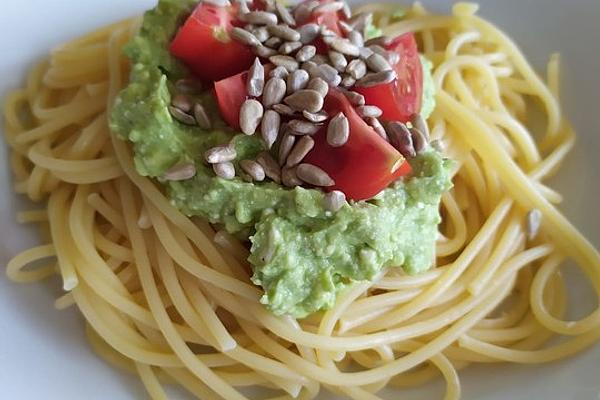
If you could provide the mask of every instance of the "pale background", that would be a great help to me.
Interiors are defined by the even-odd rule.
[[[542,68],[550,52],[557,50],[563,54],[566,66],[563,81],[565,106],[580,135],[576,150],[571,155],[556,181],[556,187],[565,194],[564,211],[596,245],[600,245],[600,215],[598,211],[600,164],[598,152],[600,148],[599,110],[600,100],[600,27],[600,0],[481,0],[481,14],[491,19],[515,38],[535,65]],[[146,398],[141,383],[132,377],[120,374],[94,355],[85,340],[81,317],[73,310],[58,312],[53,308],[53,301],[60,292],[58,281],[24,286],[10,283],[2,273],[0,277],[0,399],[59,399],[120,400]],[[27,67],[52,47],[94,28],[138,13],[154,4],[154,0],[20,0],[1,0],[0,5],[0,98],[9,89],[21,84]],[[509,365],[476,367],[461,373],[465,399],[491,399],[600,400],[600,345],[592,350],[564,362],[541,366],[519,366]],[[0,144],[0,230],[0,265],[5,265],[9,258],[34,240],[33,232],[14,223],[14,212],[24,205],[23,199],[12,196],[5,147]],[[442,386],[439,382],[427,388],[427,392],[416,391],[388,396],[388,398],[424,399],[441,398]],[[446,12],[452,1],[424,0],[425,5]],[[591,305],[584,302],[581,287],[574,283],[575,305],[589,309]]]

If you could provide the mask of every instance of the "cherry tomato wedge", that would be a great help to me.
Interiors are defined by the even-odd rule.
[[[225,122],[233,128],[239,131],[239,115],[240,109],[243,103],[247,98],[246,82],[248,73],[246,71],[221,80],[214,83],[215,94],[220,112]]]
[[[245,71],[221,80],[214,83],[215,94],[221,115],[226,123],[235,129],[239,129],[239,111],[244,101],[248,98],[246,84],[248,72]],[[264,67],[266,76],[272,70],[273,64],[267,64],[262,67]]]
[[[365,98],[367,104],[378,106],[383,112],[382,118],[386,120],[395,120],[403,122],[407,122],[412,114],[419,112],[421,107],[423,79],[423,74],[416,41],[412,32],[396,37],[386,49],[398,53],[400,62],[393,66],[398,78],[389,83],[365,88],[355,88],[354,90],[362,94]]]
[[[198,5],[180,29],[171,44],[170,50],[173,55],[183,61],[202,81],[215,81],[238,73],[248,69],[254,58],[250,48],[232,39],[229,34],[230,30],[239,24],[235,19],[236,7],[219,7],[203,2]]]
[[[322,128],[314,137],[315,146],[303,161],[316,165],[328,173],[335,180],[335,186],[325,189],[330,190],[341,190],[349,199],[362,200],[371,198],[384,189],[393,181],[412,172],[409,164],[398,151],[376,133],[357,113],[343,94],[339,91],[331,88],[325,100],[324,108],[332,117],[342,110],[349,121],[350,135],[346,144],[340,147],[332,147],[326,141],[327,127]]]

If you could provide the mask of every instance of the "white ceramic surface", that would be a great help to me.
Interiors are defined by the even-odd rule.
[[[565,107],[580,134],[577,146],[554,183],[565,195],[563,210],[596,245],[600,245],[600,217],[597,200],[600,195],[600,157],[600,125],[597,121],[600,101],[600,27],[600,0],[481,0],[481,14],[492,20],[515,38],[535,65],[541,68],[551,51],[559,51],[564,55],[565,69],[563,81]],[[58,280],[32,285],[14,285],[1,274],[0,279],[0,399],[105,399],[120,400],[146,398],[142,386],[136,379],[120,374],[94,355],[85,340],[81,316],[73,310],[58,312],[53,308],[53,300],[60,292]],[[29,66],[52,47],[91,29],[125,17],[134,15],[153,5],[154,0],[51,0],[1,0],[0,5],[0,97],[9,89],[20,85]],[[600,345],[581,355],[563,362],[540,366],[501,365],[472,367],[461,373],[465,399],[493,399],[600,400]],[[25,200],[12,195],[5,145],[0,145],[0,215],[0,265],[4,265],[12,255],[35,241],[35,231],[15,224],[14,213],[26,204]],[[443,386],[439,382],[421,390],[403,392],[401,399],[440,399]],[[571,287],[575,306],[589,309],[593,304],[575,279]],[[443,0],[424,0],[425,5],[446,12],[452,2]],[[173,392],[173,398],[185,398],[180,392]],[[400,398],[397,392],[387,398]]]

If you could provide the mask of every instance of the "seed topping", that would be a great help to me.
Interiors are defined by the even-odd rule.
[[[340,147],[344,145],[348,141],[349,135],[349,122],[346,116],[341,112],[340,112],[330,120],[327,131],[327,142],[330,146],[335,147]]]
[[[304,163],[297,166],[296,173],[299,179],[311,185],[323,187],[327,187],[332,186],[335,184],[334,180],[324,171],[320,168],[312,164]]]

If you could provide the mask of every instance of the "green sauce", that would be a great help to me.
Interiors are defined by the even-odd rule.
[[[249,259],[254,269],[253,282],[263,287],[266,293],[261,300],[273,313],[302,317],[332,306],[340,290],[356,281],[372,279],[385,268],[398,266],[412,274],[427,270],[433,263],[437,226],[440,221],[438,210],[441,195],[450,188],[450,162],[443,159],[439,153],[430,150],[411,161],[415,175],[404,181],[398,181],[371,200],[347,204],[334,214],[323,208],[323,193],[318,190],[300,188],[288,189],[272,182],[248,183],[238,178],[227,180],[215,177],[211,169],[203,163],[202,154],[209,148],[233,140],[240,159],[254,157],[265,148],[257,137],[243,135],[230,129],[219,119],[212,130],[204,131],[197,127],[189,127],[173,120],[168,111],[171,83],[187,75],[186,68],[168,54],[168,44],[180,23],[193,5],[193,1],[161,0],[156,8],[146,13],[140,33],[125,49],[132,62],[130,85],[119,95],[111,115],[110,128],[122,138],[132,143],[136,168],[141,175],[156,178],[164,187],[173,204],[187,216],[200,216],[251,242],[251,255]],[[160,179],[168,169],[180,162],[194,162],[198,173],[190,180],[175,182]],[[433,91],[426,89],[422,108],[427,116],[433,108]],[[219,114],[209,93],[200,99],[213,118]],[[429,72],[427,63],[423,63],[426,76]],[[264,255],[271,252],[265,263]]]

